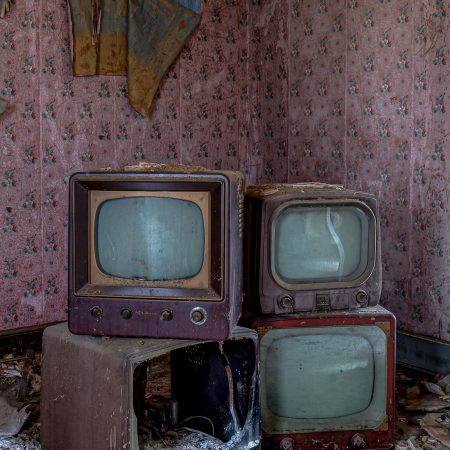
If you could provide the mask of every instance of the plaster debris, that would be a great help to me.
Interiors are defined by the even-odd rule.
[[[450,404],[448,391],[450,387],[450,374],[444,377],[425,372],[399,367],[397,377],[397,398],[399,398],[397,411],[396,428],[396,450],[450,450]]]
[[[419,443],[414,439],[416,438],[408,438],[406,442],[410,450],[423,450],[423,446],[422,448]]]
[[[11,450],[42,450],[39,441],[39,425],[33,425],[32,427],[20,433],[16,436],[7,438],[0,438],[0,449]]]
[[[229,441],[225,443],[220,440],[200,431],[184,427],[166,433],[164,437],[158,441],[148,442],[138,447],[142,450],[223,450],[249,450],[259,448],[259,440],[247,442],[244,446],[241,441],[242,436],[239,432],[234,436]]]
[[[450,394],[450,375],[448,375],[446,376],[440,380],[439,379],[438,385],[442,387],[446,394]]]
[[[161,440],[148,442],[141,446],[140,444],[140,449],[145,450],[191,450],[195,449],[210,450],[222,450],[222,441],[199,431],[187,428],[180,428],[167,433]]]
[[[40,347],[40,335],[27,338],[17,337],[10,340],[4,340],[0,342],[0,450],[40,450],[39,436],[40,432],[39,413],[40,381],[40,364],[41,360]]]
[[[430,382],[424,381],[422,383],[426,390],[431,393],[436,394],[440,396],[444,396],[446,393],[442,388],[440,385]]]
[[[7,378],[12,378],[16,377],[17,378],[21,378],[22,376],[21,372],[17,370],[13,369],[4,369],[2,375]]]
[[[442,414],[429,414],[425,415],[425,416],[421,422],[422,427],[430,436],[438,441],[444,445],[450,448],[450,418],[446,413]]]
[[[26,411],[26,407],[21,408],[20,410],[10,405],[9,401],[4,397],[0,397],[0,437],[5,437],[14,436],[19,433],[27,418],[29,413]]]
[[[426,395],[419,396],[415,399],[410,399],[407,401],[400,401],[399,404],[404,405],[404,409],[414,411],[435,412],[440,411],[446,408],[450,408],[450,402],[446,400],[442,400],[438,395]]]

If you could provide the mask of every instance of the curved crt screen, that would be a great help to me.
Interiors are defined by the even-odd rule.
[[[333,429],[350,429],[375,428],[383,419],[385,414],[386,400],[386,338],[383,331],[375,326],[362,326],[358,327],[333,327],[301,329],[289,329],[271,330],[261,340],[261,373],[263,428],[270,432],[290,432],[323,431]]]
[[[284,209],[276,219],[273,228],[272,253],[272,266],[277,276],[285,283],[292,284],[323,281],[349,281],[358,279],[366,271],[369,261],[369,217],[360,207],[340,205],[333,206],[321,205],[308,206],[302,205],[293,205]]]
[[[284,370],[272,370],[272,376],[268,380],[270,387],[268,391],[268,403],[275,415],[294,418],[327,418],[358,413],[368,407],[372,396],[374,380],[373,353],[369,342],[360,336],[342,335],[308,335],[292,337],[274,342],[267,352],[267,364],[276,367],[284,367]],[[301,357],[296,356],[293,348],[299,348],[303,350]],[[335,398],[332,402],[317,401],[318,397],[325,399]],[[298,402],[290,401],[294,392],[297,396]]]
[[[203,265],[205,234],[202,212],[194,202],[178,199],[158,197],[129,197],[108,200],[102,203],[98,209],[95,230],[95,241],[97,262],[102,272],[114,277],[154,281],[183,279],[192,277],[199,273]]]

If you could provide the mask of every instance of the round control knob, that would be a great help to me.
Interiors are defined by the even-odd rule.
[[[284,295],[278,299],[278,304],[281,309],[288,309],[292,310],[294,309],[295,303],[293,298],[287,295]]]
[[[160,320],[165,321],[170,321],[173,319],[173,315],[172,311],[171,311],[167,309],[165,310],[163,310],[160,317]]]
[[[352,448],[356,450],[360,449],[364,449],[367,445],[367,440],[365,436],[362,434],[358,433],[354,435],[353,435],[351,439],[351,444]]]
[[[193,308],[191,312],[191,320],[194,324],[198,325],[202,325],[206,321],[207,317],[206,309],[199,307],[195,308]]]
[[[121,314],[122,318],[127,320],[131,318],[132,314],[132,311],[130,309],[124,308],[126,309],[122,309]]]
[[[293,450],[294,448],[294,440],[291,438],[285,438],[281,440],[280,445],[280,450]]]
[[[91,315],[96,319],[100,319],[101,318],[103,314],[103,309],[98,306],[94,306],[90,311]]]
[[[368,294],[364,291],[358,291],[355,298],[357,303],[362,306],[364,306],[368,305],[368,301],[369,299]]]

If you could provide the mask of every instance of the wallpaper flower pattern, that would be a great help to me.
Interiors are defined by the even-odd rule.
[[[67,180],[72,172],[141,161],[173,162],[245,171],[248,183],[275,181],[319,181],[342,184],[375,193],[380,197],[384,287],[382,303],[395,313],[402,329],[450,340],[450,291],[449,174],[445,164],[450,157],[448,111],[449,107],[449,0],[206,0],[202,5],[201,23],[164,79],[149,119],[140,118],[127,104],[126,79],[119,77],[74,78],[71,74],[66,2],[21,0],[0,23],[0,96],[9,102],[8,110],[0,118],[0,328],[13,328],[61,320],[66,317],[67,241]]]

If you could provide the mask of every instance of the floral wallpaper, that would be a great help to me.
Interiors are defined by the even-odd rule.
[[[445,162],[450,158],[448,109],[450,0],[207,0],[202,3],[202,20],[162,82],[149,118],[142,118],[128,106],[125,77],[72,77],[66,2],[19,0],[0,22],[0,97],[8,101],[7,111],[0,116],[0,330],[63,320],[66,316],[67,242],[67,180],[72,172],[141,161],[171,162],[245,171],[248,183],[320,180],[374,192],[380,197],[384,287],[382,303],[396,314],[400,328],[450,341],[450,288],[449,177]]]
[[[289,122],[288,148],[289,180],[315,180],[339,182],[351,187],[375,193],[380,199],[383,276],[382,304],[395,313],[401,329],[450,340],[449,201],[449,174],[446,164],[450,156],[449,140],[450,124],[447,115],[450,82],[448,37],[450,8],[448,0],[382,0],[308,1],[290,0],[287,20],[289,35],[289,95],[288,100]]]

